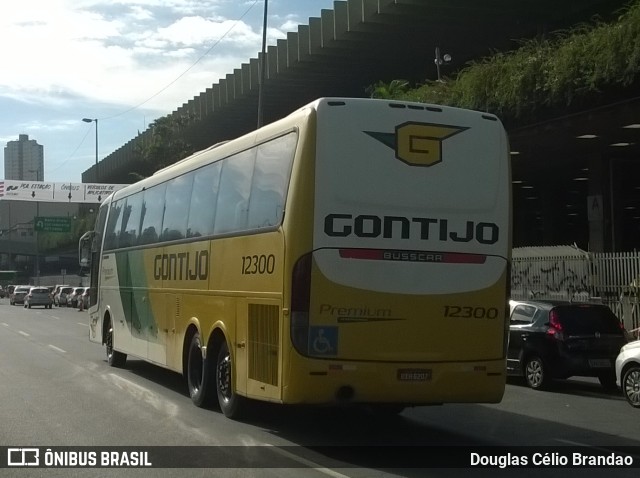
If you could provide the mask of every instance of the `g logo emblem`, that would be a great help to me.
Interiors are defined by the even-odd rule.
[[[462,127],[424,123],[408,122],[396,127],[396,158],[412,166],[431,166],[442,161],[442,142],[446,139],[467,129],[466,127]]]

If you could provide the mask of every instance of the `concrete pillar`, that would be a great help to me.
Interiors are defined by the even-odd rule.
[[[603,252],[607,251],[607,231],[610,220],[609,175],[609,171],[604,157],[600,154],[593,154],[588,157],[588,183],[587,206],[587,213],[589,225],[589,250],[592,252]]]
[[[562,235],[565,229],[564,220],[565,211],[563,207],[564,203],[564,195],[562,190],[560,184],[550,182],[541,192],[542,219],[542,244],[546,246],[566,245],[567,239]]]

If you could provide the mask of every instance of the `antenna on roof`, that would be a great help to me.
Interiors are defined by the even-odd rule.
[[[442,81],[441,77],[441,73],[440,69],[441,65],[450,63],[452,59],[451,55],[447,53],[441,56],[440,49],[439,47],[435,47],[435,57],[434,62],[436,66],[437,72],[437,81],[440,82]]]

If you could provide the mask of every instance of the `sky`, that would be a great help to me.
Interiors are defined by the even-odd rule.
[[[22,133],[44,146],[45,180],[57,182],[81,182],[81,174],[96,163],[96,122],[84,123],[83,118],[98,119],[98,157],[100,161],[145,130],[155,119],[169,114],[258,54],[262,48],[262,28],[264,16],[264,0],[11,0],[0,2],[0,143],[3,151],[8,141],[16,141]],[[333,0],[268,0],[267,44],[272,45],[312,17],[320,16],[321,9],[333,7]],[[0,174],[4,179],[4,161]]]

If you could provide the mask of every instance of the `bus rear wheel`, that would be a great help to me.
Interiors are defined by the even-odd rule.
[[[245,397],[241,397],[234,393],[233,389],[232,370],[232,361],[228,346],[225,340],[221,345],[218,355],[216,365],[216,386],[219,405],[222,412],[227,418],[239,418],[245,413],[246,409]]]
[[[127,359],[127,355],[120,352],[114,350],[113,343],[113,328],[112,323],[110,319],[108,319],[106,330],[105,340],[104,341],[106,350],[107,360],[108,364],[113,367],[123,367],[125,364]]]
[[[214,392],[211,375],[210,359],[203,359],[200,334],[196,332],[192,338],[189,346],[187,362],[187,381],[189,393],[193,403],[199,407],[209,406],[213,402]]]

